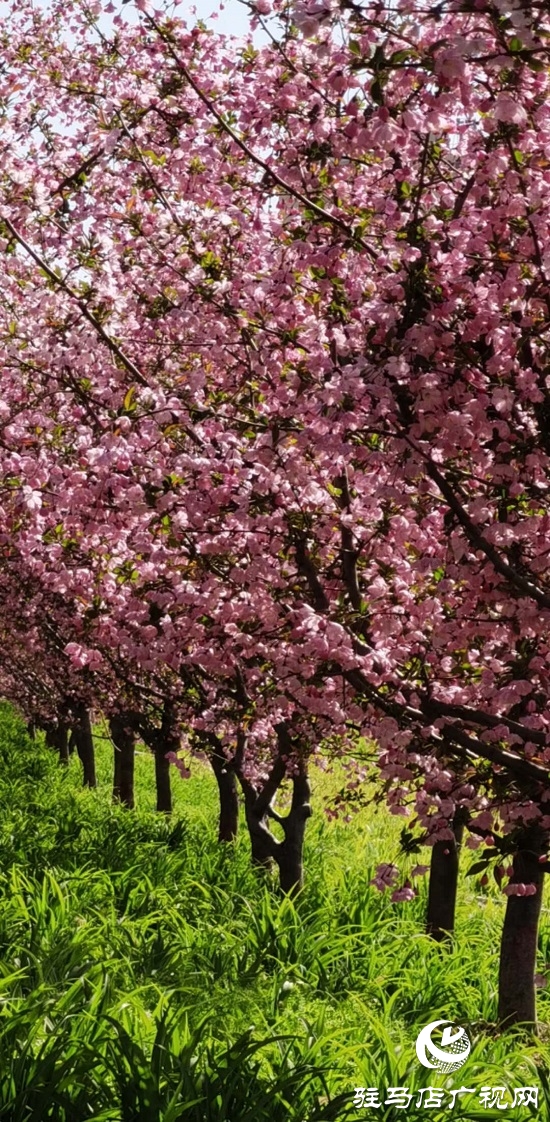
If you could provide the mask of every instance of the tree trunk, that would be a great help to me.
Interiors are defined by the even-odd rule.
[[[259,818],[254,811],[254,802],[250,803],[245,796],[245,815],[248,828],[251,847],[251,861],[254,866],[268,870],[272,868],[275,845],[278,843],[269,830],[266,816]]]
[[[273,847],[262,834],[253,830],[250,832],[251,852],[251,860],[253,865],[259,869],[263,868],[267,871],[271,870],[273,866]]]
[[[218,841],[223,842],[231,842],[237,838],[239,806],[236,776],[234,770],[228,768],[228,762],[222,752],[214,748],[210,753],[209,757],[217,782],[219,794],[219,808]]]
[[[430,869],[426,929],[428,934],[437,941],[448,941],[454,930],[455,914],[459,867],[459,849],[463,833],[463,826],[455,824],[453,827],[455,839],[436,842],[432,849]]]
[[[525,896],[512,895],[508,897],[502,935],[500,953],[498,1018],[500,1023],[508,1027],[513,1024],[522,1024],[532,1030],[536,1030],[535,974],[538,939],[538,928],[541,909],[544,872],[538,859],[546,850],[547,838],[539,827],[523,831],[513,865],[513,874],[510,884],[534,884],[537,890],[535,895]]]
[[[170,763],[165,754],[170,750],[170,746],[166,744],[164,737],[160,737],[159,742],[154,751],[156,791],[157,798],[156,807],[157,811],[169,814],[172,810],[172,804],[170,770]]]
[[[303,847],[306,823],[311,814],[310,797],[311,791],[305,767],[301,773],[293,778],[293,792],[290,812],[283,817],[274,812],[272,806],[262,817],[258,812],[258,806],[263,807],[262,791],[256,796],[248,785],[244,785],[246,818],[251,842],[252,863],[258,867],[271,868],[274,860],[279,870],[280,887],[285,894],[294,894],[302,887],[304,878],[303,869]],[[284,833],[284,839],[280,842],[270,830],[268,825],[270,816],[279,823]]]
[[[50,726],[45,729],[45,740],[47,746],[56,750],[58,754],[59,763],[66,766],[69,762],[68,739],[68,729],[66,725],[61,725],[57,727]]]
[[[243,774],[239,762],[236,769],[244,795],[246,820],[251,840],[253,864],[270,867],[274,859],[278,867],[281,890],[289,895],[299,891],[303,883],[303,847],[306,823],[311,814],[310,798],[311,790],[307,774],[307,767],[297,739],[292,737],[286,722],[280,722],[276,727],[279,749],[270,772],[261,789],[257,791]],[[276,794],[287,773],[288,763],[293,758],[296,771],[292,779],[293,789],[290,811],[284,818],[276,812],[273,806]],[[283,841],[278,840],[269,828],[269,819],[276,821],[283,830]],[[244,733],[234,759],[238,762],[245,745]]]
[[[89,709],[83,704],[76,709],[76,719],[73,730],[76,748],[83,770],[83,785],[92,788],[97,786],[95,766],[95,755]]]
[[[293,895],[302,888],[304,879],[303,864],[303,849],[306,823],[312,812],[310,803],[311,789],[305,767],[293,780],[293,792],[290,812],[282,821],[284,840],[278,844],[274,855],[279,869],[280,887],[285,894]]]
[[[119,802],[124,806],[131,809],[135,806],[134,795],[135,732],[125,725],[123,716],[115,715],[110,718],[109,723],[111,735],[115,746],[114,759],[113,801]]]
[[[63,725],[55,730],[55,745],[58,751],[59,763],[65,766],[67,766],[69,762],[68,737],[68,730],[67,726]]]

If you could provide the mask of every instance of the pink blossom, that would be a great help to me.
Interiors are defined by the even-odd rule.
[[[415,898],[416,894],[415,890],[410,887],[403,887],[393,891],[390,898],[392,902],[409,902]]]
[[[529,896],[537,894],[537,889],[534,884],[515,883],[509,884],[502,889],[503,893],[508,896]]]
[[[500,92],[496,98],[494,110],[494,116],[496,120],[521,125],[525,124],[527,117],[525,109],[512,95],[505,92]]]
[[[375,876],[369,883],[374,886],[380,891],[383,891],[395,884],[399,874],[398,868],[393,864],[382,863],[377,866]]]

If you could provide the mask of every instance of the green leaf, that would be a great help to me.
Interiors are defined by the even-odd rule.
[[[392,65],[399,65],[405,62],[414,57],[414,52],[408,49],[404,49],[398,50],[391,55],[390,61]]]
[[[144,150],[143,155],[155,166],[163,166],[166,162],[166,155],[164,154],[159,155],[152,150]]]
[[[467,872],[465,876],[473,876],[486,871],[488,864],[488,859],[482,859],[482,860],[475,862]]]
[[[127,392],[124,398],[123,405],[126,412],[128,412],[135,408],[134,400],[136,389],[135,385],[132,385]]]

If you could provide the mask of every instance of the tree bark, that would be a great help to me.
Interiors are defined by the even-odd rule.
[[[310,798],[311,790],[307,773],[307,764],[297,739],[293,738],[287,723],[282,721],[276,727],[279,752],[273,763],[270,773],[260,789],[256,790],[248,778],[244,776],[241,764],[246,744],[245,734],[242,730],[238,738],[234,764],[244,795],[246,819],[251,842],[253,864],[269,868],[274,860],[278,867],[281,889],[285,894],[294,894],[303,886],[303,847],[306,823],[311,814]],[[291,760],[296,771],[292,778],[293,793],[289,813],[283,817],[276,812],[273,805],[276,794],[286,776]],[[283,841],[278,840],[268,827],[269,819],[276,821],[283,830]]]
[[[463,833],[463,825],[453,824],[454,840],[437,841],[433,847],[430,866],[426,930],[436,941],[448,941],[454,930],[455,915],[459,868],[459,850]]]
[[[213,748],[210,753],[209,757],[217,782],[219,794],[219,807],[218,840],[222,842],[231,842],[237,838],[239,807],[236,776],[234,770],[228,767],[228,762],[222,752]]]
[[[50,726],[45,731],[45,738],[47,746],[52,748],[57,751],[60,764],[67,766],[69,761],[68,738],[68,729],[66,725],[60,725],[56,727]]]
[[[293,792],[290,812],[284,817],[277,814],[271,806],[263,813],[262,791],[256,795],[247,784],[244,789],[246,818],[250,836],[253,864],[264,868],[270,868],[274,861],[277,865],[281,890],[286,894],[292,895],[299,891],[304,882],[303,859],[303,848],[306,824],[311,815],[310,796],[311,790],[305,767],[293,779]],[[269,829],[268,823],[270,816],[283,828],[284,838],[280,842]]]
[[[273,867],[274,850],[277,842],[269,829],[266,815],[259,816],[255,811],[255,798],[249,801],[245,794],[245,814],[251,846],[251,859],[253,866],[268,871]]]
[[[138,722],[137,727],[143,740],[151,750],[154,756],[156,792],[156,810],[161,813],[170,814],[172,810],[172,800],[170,770],[171,766],[170,761],[166,757],[169,752],[177,753],[181,742],[173,716],[173,705],[170,701],[166,701],[163,707],[162,720],[160,729],[152,726],[148,721]]]
[[[83,785],[92,788],[97,786],[94,745],[89,711],[85,705],[81,703],[76,710],[76,718],[73,729],[76,748],[83,770]]]
[[[154,749],[155,769],[156,793],[157,798],[156,807],[157,811],[163,813],[170,814],[172,810],[171,779],[170,778],[170,763],[165,754],[171,749],[162,736]]]
[[[539,918],[541,911],[544,873],[538,858],[546,851],[547,837],[539,827],[523,830],[514,860],[511,884],[534,884],[537,890],[535,895],[525,896],[512,895],[508,897],[502,935],[500,953],[498,1019],[502,1025],[522,1024],[531,1030],[536,1030],[535,976]]]
[[[129,809],[133,809],[135,804],[134,789],[135,732],[127,727],[123,716],[115,715],[109,719],[110,732],[115,746],[114,757],[113,801],[118,802]]]
[[[55,730],[55,743],[58,751],[59,763],[67,767],[69,761],[68,734],[68,729],[66,725],[63,725]]]
[[[306,823],[312,812],[310,803],[311,789],[305,767],[297,776],[293,777],[293,792],[290,812],[281,822],[284,832],[284,840],[280,842],[275,852],[275,859],[279,869],[281,891],[291,896],[301,889],[304,881],[303,858],[303,851]]]

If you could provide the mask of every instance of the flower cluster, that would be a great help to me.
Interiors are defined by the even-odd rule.
[[[0,79],[3,166],[0,203],[2,398],[0,405],[2,690],[41,720],[79,698],[93,699],[107,712],[130,711],[157,734],[167,712],[200,752],[217,743],[254,787],[300,770],[324,741],[343,755],[360,735],[378,743],[379,783],[392,813],[416,824],[429,844],[452,841],[456,817],[476,830],[550,829],[550,582],[548,578],[549,354],[550,127],[547,10],[516,11],[509,24],[492,5],[420,5],[413,23],[403,5],[341,6],[329,0],[257,2],[255,16],[279,17],[283,41],[235,51],[223,36],[140,5],[137,25],[116,13],[105,35],[77,0],[43,7],[11,2]],[[415,891],[386,865],[372,883],[408,900]],[[532,884],[511,883],[507,895],[530,895]],[[36,105],[47,122],[47,138],[37,125]]]

